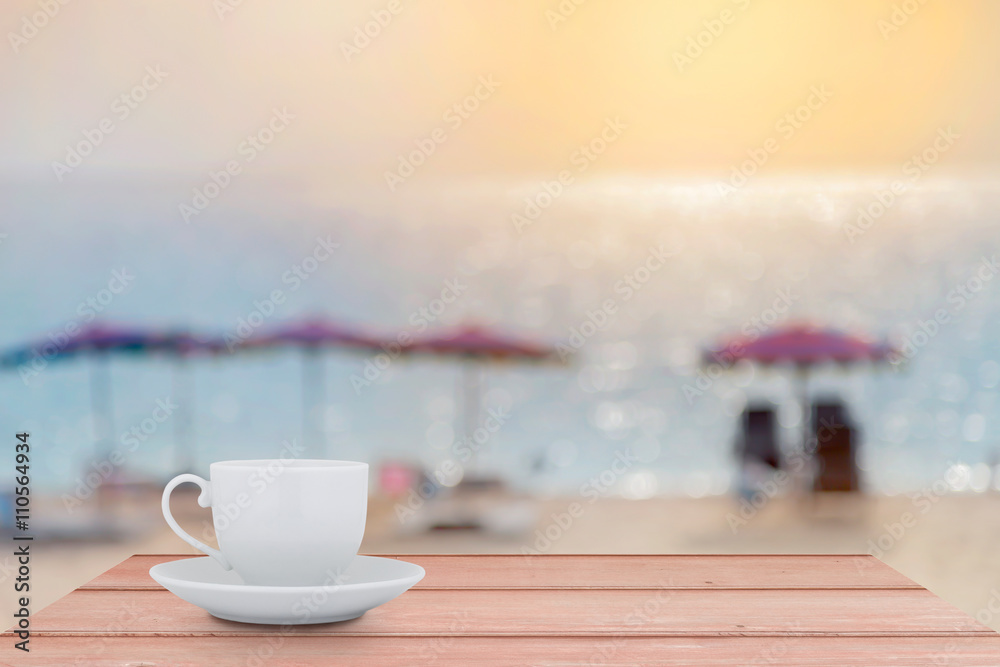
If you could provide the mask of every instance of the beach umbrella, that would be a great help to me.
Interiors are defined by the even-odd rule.
[[[312,447],[321,440],[320,429],[310,416],[311,410],[324,403],[325,374],[321,352],[326,348],[336,347],[364,351],[380,350],[380,341],[348,327],[319,317],[314,317],[300,321],[285,324],[252,337],[241,343],[237,349],[254,350],[284,347],[296,347],[302,351],[302,423],[303,437],[307,447]]]
[[[223,338],[197,336],[183,330],[174,330],[152,336],[148,349],[151,353],[169,355],[174,361],[171,371],[172,394],[178,398],[178,403],[173,421],[175,445],[175,467],[178,472],[188,472],[194,469],[194,424],[195,388],[189,364],[189,358],[201,355],[217,355],[225,353],[227,349]]]
[[[831,328],[805,323],[796,323],[780,327],[759,336],[737,336],[719,346],[706,350],[703,355],[703,362],[708,365],[717,364],[727,369],[737,362],[744,360],[767,366],[785,365],[792,367],[797,382],[803,422],[803,448],[809,440],[810,403],[808,393],[809,375],[814,368],[831,363],[843,366],[877,363],[887,361],[893,350],[888,344],[875,341],[867,337],[851,334]]]
[[[114,432],[109,361],[110,354],[133,353],[170,355],[175,361],[172,370],[172,392],[178,401],[177,413],[173,417],[174,435],[175,468],[180,472],[192,470],[194,464],[193,439],[194,389],[187,366],[187,358],[198,353],[218,354],[226,348],[222,339],[196,336],[184,330],[172,329],[165,330],[105,324],[101,323],[87,328],[79,335],[72,338],[63,351],[63,355],[90,354],[95,360],[91,375],[91,393],[94,411],[98,414],[103,410],[108,435]],[[109,436],[107,446],[111,446]]]
[[[115,430],[112,385],[110,374],[110,355],[115,354],[146,354],[165,353],[173,356],[181,362],[173,369],[174,394],[179,397],[178,413],[174,418],[176,456],[178,469],[189,469],[191,465],[191,396],[181,397],[194,391],[191,387],[182,385],[181,367],[186,357],[197,352],[217,352],[225,348],[221,341],[196,337],[184,331],[166,331],[97,322],[81,329],[62,344],[52,340],[21,346],[9,351],[0,358],[0,366],[7,368],[18,367],[40,355],[53,362],[83,356],[91,357],[90,376],[91,413],[95,416],[95,446],[99,456],[109,455]]]
[[[147,331],[136,328],[104,323],[96,323],[82,328],[78,333],[69,336],[65,344],[55,346],[55,353],[46,356],[52,360],[62,360],[85,354],[92,357],[90,369],[90,387],[91,411],[94,416],[95,446],[98,456],[110,454],[112,435],[115,431],[112,388],[109,361],[110,353],[132,353],[141,351],[150,343],[150,337]]]
[[[459,392],[462,398],[463,410],[462,428],[465,438],[470,438],[480,423],[481,418],[484,364],[510,362],[532,363],[558,361],[555,348],[542,342],[529,340],[476,325],[465,325],[419,338],[404,347],[403,351],[408,354],[426,354],[444,357],[453,357],[463,361]]]

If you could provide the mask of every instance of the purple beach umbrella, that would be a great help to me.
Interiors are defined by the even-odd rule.
[[[100,322],[79,329],[63,342],[52,339],[21,346],[0,357],[0,366],[8,368],[29,364],[34,359],[40,358],[51,361],[65,360],[79,356],[91,357],[90,378],[91,410],[95,417],[95,446],[99,457],[109,454],[113,445],[112,438],[115,431],[112,387],[109,362],[111,354],[167,354],[178,360],[180,367],[188,356],[200,352],[215,353],[225,348],[221,341],[197,337],[183,331],[161,330]],[[175,417],[175,453],[178,470],[190,470],[194,454],[191,450],[191,410],[193,389],[182,382],[181,369],[175,367],[173,374],[174,394],[180,396],[178,411]]]
[[[535,363],[559,360],[554,347],[539,341],[526,339],[476,325],[464,325],[419,338],[402,349],[409,354],[426,354],[447,357],[455,357],[463,361],[460,395],[463,407],[463,433],[466,438],[470,438],[481,422],[483,385],[485,385],[483,363],[526,362]]]
[[[379,350],[381,341],[349,327],[320,317],[313,317],[304,320],[288,323],[260,333],[243,342],[237,349],[249,350],[294,347],[302,350],[302,431],[307,447],[314,449],[326,441],[310,413],[325,403],[324,392],[325,377],[322,350],[329,348],[342,348],[363,351]],[[324,452],[314,452],[317,457]]]

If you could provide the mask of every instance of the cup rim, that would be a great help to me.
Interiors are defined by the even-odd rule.
[[[366,469],[370,466],[364,462],[340,460],[281,458],[269,459],[229,460],[210,463],[210,468],[228,468],[232,469],[269,467],[273,465],[279,466],[286,470],[353,470]]]

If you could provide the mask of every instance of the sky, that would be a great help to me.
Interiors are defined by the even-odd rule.
[[[624,128],[593,163],[592,174],[663,174],[719,178],[773,139],[764,172],[895,171],[949,127],[962,138],[948,154],[948,170],[994,170],[1000,156],[1000,44],[992,30],[1000,18],[1000,3],[981,0],[901,3],[877,0],[705,0],[696,2],[511,0],[504,2],[424,0],[333,3],[317,0],[222,0],[180,3],[168,0],[107,0],[100,3],[68,2],[34,32],[27,25],[40,10],[39,0],[6,0],[0,8],[0,96],[0,169],[23,178],[55,179],[53,162],[67,160],[67,150],[109,118],[114,128],[68,178],[82,178],[81,173],[174,175],[195,180],[233,160],[260,178],[287,178],[319,189],[345,183],[380,187],[408,154],[438,137],[407,185],[441,179],[523,177],[558,173],[611,122]],[[288,123],[249,163],[243,142],[270,124],[277,110]],[[121,97],[148,78],[149,67],[162,74],[123,118]],[[453,109],[464,102],[475,110],[461,114]]]

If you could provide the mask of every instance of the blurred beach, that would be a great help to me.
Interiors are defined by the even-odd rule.
[[[319,196],[258,186],[212,207],[213,224],[182,228],[172,223],[174,190],[162,184],[68,183],[57,201],[30,187],[0,186],[12,210],[31,219],[4,244],[3,276],[33,275],[6,298],[17,316],[0,321],[2,344],[49,340],[90,319],[233,335],[253,319],[251,334],[316,313],[392,340],[401,334],[426,334],[468,321],[568,348],[567,365],[487,364],[481,406],[510,415],[482,452],[481,464],[530,494],[570,494],[628,446],[641,460],[612,492],[632,497],[721,495],[735,489],[733,446],[738,416],[750,401],[773,403],[784,448],[796,442],[803,417],[789,374],[742,363],[718,377],[705,378],[700,351],[726,335],[768,330],[792,321],[836,322],[839,328],[890,340],[907,352],[898,364],[878,369],[818,368],[811,378],[812,397],[842,397],[861,432],[860,466],[867,490],[892,494],[920,489],[956,465],[979,466],[974,490],[999,462],[1000,294],[987,270],[1000,208],[1000,190],[991,180],[931,178],[918,183],[859,238],[844,231],[891,179],[758,179],[723,197],[713,181],[671,185],[639,177],[580,183],[552,205],[541,220],[519,234],[509,220],[537,186],[524,182],[411,191],[382,206],[334,207]],[[455,392],[464,366],[455,359],[397,359],[371,373],[378,354],[331,349],[316,357],[325,367],[324,404],[305,407],[322,432],[319,443],[303,443],[302,352],[287,350],[194,358],[179,372],[173,359],[153,355],[115,357],[108,363],[114,423],[101,424],[119,449],[166,399],[181,409],[144,431],[121,467],[163,481],[176,466],[181,410],[188,414],[194,471],[204,474],[210,461],[275,456],[292,442],[311,447],[300,455],[368,461],[405,460],[434,470],[461,438],[462,404]],[[11,429],[28,430],[47,454],[35,461],[34,490],[48,495],[75,494],[98,457],[91,391],[92,358],[42,362],[0,375],[0,406]],[[315,249],[318,239],[335,241],[341,248],[302,280],[287,278]],[[619,284],[647,260],[651,248],[668,258],[637,290]],[[135,277],[96,314],[86,302],[102,292],[117,270]],[[445,305],[441,292],[456,283],[461,294]],[[614,315],[600,313],[608,299],[617,305]],[[780,300],[791,302],[782,315],[772,308]],[[940,309],[949,316],[943,325],[933,321]],[[266,304],[281,289],[284,303]]]

